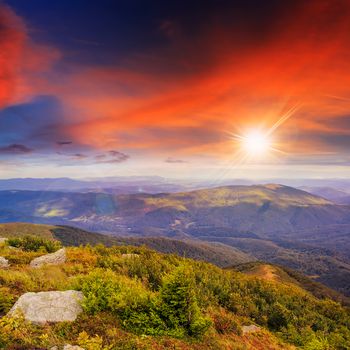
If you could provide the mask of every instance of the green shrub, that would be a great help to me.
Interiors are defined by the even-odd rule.
[[[12,290],[14,290],[18,293],[22,293],[27,291],[32,290],[35,288],[35,283],[34,285],[33,281],[29,275],[23,271],[3,270],[0,269],[0,285],[6,286]]]
[[[77,285],[82,291],[84,295],[83,308],[90,314],[95,314],[102,311],[110,311],[120,319],[124,328],[142,334],[161,334],[164,330],[164,326],[162,321],[158,315],[154,303],[155,299],[152,293],[145,288],[139,281],[131,279],[125,276],[118,275],[111,270],[94,269],[94,271],[79,279]]]
[[[243,334],[239,323],[238,322],[236,317],[232,313],[228,312],[223,308],[219,308],[217,309],[215,308],[210,310],[210,316],[214,324],[215,330],[220,334],[226,334],[233,333],[239,335]]]
[[[104,349],[103,344],[103,340],[100,336],[96,335],[94,337],[90,337],[85,331],[79,334],[77,341],[79,345],[80,346],[87,350],[102,350]]]
[[[195,289],[196,289],[193,269],[187,265],[182,265],[176,269],[173,273],[164,278],[163,285],[160,291],[160,312],[167,325],[171,329],[180,330],[184,330],[185,334],[193,336],[202,336],[211,324],[210,320],[205,318],[201,315],[196,296]]]
[[[11,250],[11,251],[3,255],[8,259],[10,265],[16,265],[20,266],[27,265],[35,258],[41,255],[43,255],[42,254],[38,252],[28,251],[16,250],[15,252]]]
[[[17,238],[9,238],[6,243],[10,246],[23,249],[25,251],[42,252],[51,253],[56,251],[61,248],[61,244],[59,241],[46,239],[41,237],[33,236],[28,235],[23,237]]]
[[[187,272],[184,267],[165,278],[159,295],[148,290],[138,281],[115,273],[111,270],[96,269],[87,275],[79,279],[77,285],[84,295],[83,306],[86,312],[93,314],[104,311],[110,311],[120,319],[124,328],[139,334],[149,334],[154,335],[169,334],[175,336],[182,337],[186,335],[197,336],[203,335],[210,325],[210,321],[201,316],[194,292],[194,282],[193,273]]]
[[[268,316],[268,321],[267,321],[269,328],[270,328],[274,330],[279,330],[288,326],[289,323],[291,322],[292,312],[290,311],[285,307],[279,303],[277,303],[272,306],[271,311]]]
[[[260,280],[255,277],[243,275],[232,270],[223,270],[212,265],[175,256],[158,254],[143,248],[117,247],[109,248],[97,247],[67,248],[68,264],[35,269],[19,265],[42,253],[33,251],[15,250],[3,247],[2,255],[21,262],[15,266],[12,262],[9,269],[0,270],[0,313],[6,313],[16,299],[23,293],[29,291],[80,289],[84,294],[83,306],[85,311],[75,322],[39,327],[0,317],[0,348],[10,349],[18,344],[18,349],[30,349],[29,345],[49,349],[52,344],[60,346],[68,342],[84,344],[85,348],[142,349],[188,348],[193,344],[200,349],[222,349],[241,334],[240,324],[258,324],[270,330],[282,340],[303,349],[345,350],[350,348],[350,311],[334,301],[318,299],[296,286]],[[43,250],[41,242],[38,246],[16,241],[20,247]],[[253,336],[258,341],[270,336],[267,331]],[[189,338],[202,336],[212,324],[214,325],[200,341]],[[121,256],[124,252],[140,254],[130,258]],[[169,341],[170,346],[159,345],[164,340]]]
[[[0,316],[7,313],[10,309],[14,303],[15,298],[13,294],[11,294],[11,292],[9,288],[5,287],[0,287]]]
[[[77,288],[83,292],[84,296],[83,306],[86,311],[91,314],[95,314],[102,311],[108,311],[112,309],[111,304],[111,300],[114,295],[120,293],[120,287],[119,278],[110,270],[97,269],[82,278],[78,279]]]

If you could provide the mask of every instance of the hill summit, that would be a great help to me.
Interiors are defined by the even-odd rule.
[[[66,248],[66,260],[58,265],[44,265],[39,268],[30,268],[30,261],[60,247],[59,242],[38,237],[24,236],[9,239],[0,246],[0,255],[8,259],[9,267],[0,270],[0,347],[6,349],[50,349],[54,347],[61,349],[68,344],[74,344],[86,350],[131,349],[165,349],[174,348],[182,350],[227,349],[241,349],[253,350],[262,349],[287,350],[298,346],[308,349],[333,349],[340,350],[350,346],[350,312],[335,301],[317,298],[296,284],[275,279],[267,281],[252,275],[245,275],[231,269],[223,270],[210,264],[189,259],[170,254],[161,254],[143,247],[121,246],[106,247],[102,245]],[[63,322],[53,314],[47,299],[60,314],[62,305],[59,300],[75,294],[80,297],[66,302],[76,311],[73,316],[67,316],[67,310],[61,314]],[[28,299],[39,301],[40,305],[26,303]],[[13,304],[16,310],[24,309],[22,314],[13,312]],[[31,322],[32,318],[41,322]]]

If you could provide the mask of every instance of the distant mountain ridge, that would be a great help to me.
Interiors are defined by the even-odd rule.
[[[299,188],[313,194],[327,199],[337,204],[348,205],[350,205],[350,190],[342,190],[330,187],[308,187],[307,186]]]
[[[292,187],[274,184],[245,186],[229,186],[174,193],[155,193],[115,194],[100,192],[21,191],[0,191],[0,222],[26,222],[74,226],[90,231],[106,233],[121,236],[153,237],[158,236],[186,240],[198,240],[223,243],[256,258],[297,269],[345,293],[350,295],[350,207],[336,204],[329,200]]]
[[[133,193],[146,192],[155,193],[161,191],[170,191],[170,192],[183,190],[186,187],[178,183],[174,183],[161,177],[148,177],[136,176],[134,177],[107,177],[95,179],[82,179],[60,178],[26,178],[0,179],[0,190],[44,191],[77,192],[94,192],[107,191],[111,193]]]
[[[185,192],[149,194],[145,193],[133,194],[88,193],[51,191],[0,191],[0,215],[4,217],[3,222],[20,221],[73,225],[90,230],[124,234],[130,233],[146,235],[155,233],[164,235],[193,236],[196,228],[229,229],[234,232],[252,232],[256,234],[270,234],[274,232],[290,232],[327,225],[340,224],[350,224],[350,207],[338,206],[325,199],[291,187],[279,185],[254,185],[252,186],[230,186]]]

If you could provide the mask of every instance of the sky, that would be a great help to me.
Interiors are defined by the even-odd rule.
[[[159,175],[167,177],[201,178],[348,177],[350,160],[350,2],[346,0],[283,0],[142,1],[92,0],[6,0],[0,2],[0,178],[21,177],[91,177],[125,175]],[[245,139],[253,133],[268,135],[267,149],[257,157],[244,147]]]

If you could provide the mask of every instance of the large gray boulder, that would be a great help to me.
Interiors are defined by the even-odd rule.
[[[62,264],[66,262],[66,252],[65,248],[63,248],[53,253],[44,255],[36,258],[31,261],[30,266],[34,268],[38,268],[45,265],[57,265]]]
[[[0,256],[0,268],[7,268],[9,267],[9,263],[7,259],[3,257]]]
[[[34,293],[31,292],[23,294],[14,305],[7,315],[11,316],[15,316],[22,313],[25,319],[26,320],[38,324],[44,324],[48,322],[57,322],[74,321],[82,311],[81,302],[83,298],[82,292],[71,290],[66,291],[54,291]]]

